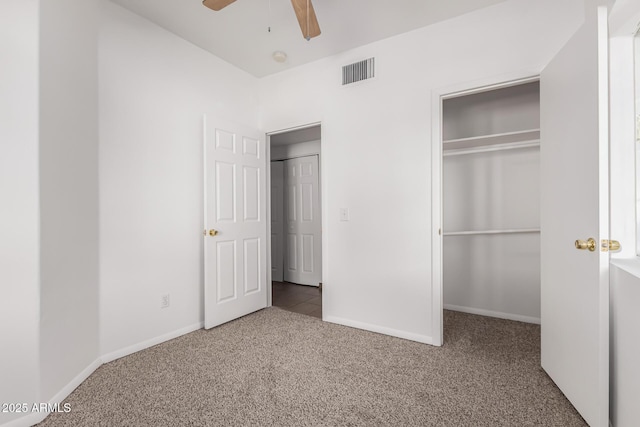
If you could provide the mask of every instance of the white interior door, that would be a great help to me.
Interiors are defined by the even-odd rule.
[[[284,245],[284,188],[285,184],[284,175],[284,161],[271,161],[271,230],[272,280],[282,282],[284,279],[284,254],[285,250]]]
[[[266,307],[267,298],[266,241],[266,186],[265,171],[267,170],[264,139],[257,130],[244,128],[238,125],[209,123],[205,115],[204,143],[205,193],[204,279],[205,283],[205,327],[210,328]]]
[[[587,422],[592,426],[608,426],[608,413],[609,253],[601,250],[601,241],[608,241],[608,169],[607,10],[599,7],[597,14],[587,15],[587,21],[544,70],[541,75],[541,322],[542,366]],[[597,244],[594,251],[576,249],[573,241],[593,238]]]
[[[318,156],[314,155],[287,160],[285,164],[286,202],[286,220],[287,228],[285,268],[284,277],[287,282],[316,286],[322,281],[321,274],[321,230]]]

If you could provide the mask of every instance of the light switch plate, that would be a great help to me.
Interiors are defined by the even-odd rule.
[[[349,209],[347,208],[340,208],[340,221],[349,221]]]

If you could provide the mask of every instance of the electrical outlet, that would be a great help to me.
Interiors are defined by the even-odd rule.
[[[165,294],[161,296],[161,303],[160,308],[168,308],[170,305],[170,294]]]

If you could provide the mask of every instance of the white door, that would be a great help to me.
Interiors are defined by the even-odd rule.
[[[587,15],[587,21],[544,70],[541,75],[541,324],[542,366],[587,422],[592,426],[608,426],[608,379],[609,253],[601,250],[601,242],[608,239],[608,171],[607,10],[600,7],[597,14]],[[592,237],[596,243],[595,250],[577,250],[573,243],[578,239],[585,241]]]
[[[282,282],[284,279],[284,251],[285,253],[284,242],[285,238],[284,233],[284,188],[285,184],[284,175],[284,161],[271,161],[271,250],[272,258],[272,280]]]
[[[205,193],[204,279],[205,285],[205,327],[210,328],[266,307],[267,299],[266,240],[266,169],[265,146],[263,137],[257,130],[244,128],[237,125],[208,122],[205,115],[204,143]]]
[[[287,282],[316,286],[321,282],[321,230],[318,156],[314,155],[289,160],[285,161],[286,203],[286,218],[287,230],[285,268],[284,277]]]

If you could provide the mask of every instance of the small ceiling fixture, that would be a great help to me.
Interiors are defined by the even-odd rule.
[[[287,54],[285,52],[281,51],[275,51],[274,53],[273,51],[272,57],[274,60],[275,61],[279,63],[283,63],[285,62],[287,58]]]

